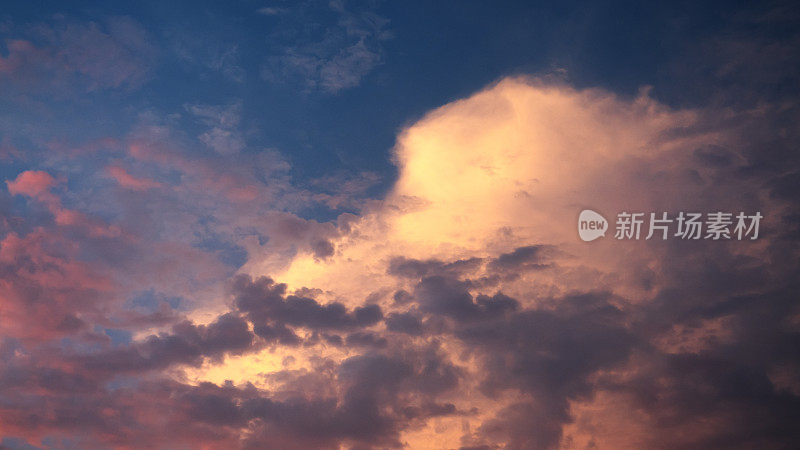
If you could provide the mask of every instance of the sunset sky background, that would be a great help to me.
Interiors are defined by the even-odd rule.
[[[0,23],[0,449],[59,448],[493,449],[788,449],[800,447],[800,152],[800,9],[792,2],[349,2],[241,1],[223,2],[2,2]],[[580,241],[576,221],[582,209],[600,211],[613,221],[616,212],[760,212],[764,217],[757,240],[614,240]]]

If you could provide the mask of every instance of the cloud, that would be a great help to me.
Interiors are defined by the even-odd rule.
[[[343,2],[331,2],[327,5],[336,15],[335,22],[325,21],[312,14],[314,7],[310,2],[293,10],[280,10],[273,8],[262,8],[259,13],[272,16],[279,15],[282,19],[280,23],[283,27],[272,36],[276,42],[275,49],[262,67],[261,74],[265,80],[275,82],[293,82],[301,84],[306,90],[333,93],[358,86],[364,77],[382,62],[382,41],[390,37],[385,28],[388,21],[368,9],[356,13],[349,10]],[[316,27],[288,27],[298,22],[318,22]],[[316,31],[317,26],[325,30],[321,33]]]
[[[218,360],[226,353],[241,353],[252,349],[254,342],[254,336],[249,329],[247,322],[233,313],[226,313],[207,325],[196,325],[185,320],[172,326],[172,332],[149,336],[128,346],[77,358],[79,364],[93,374],[109,373],[114,375],[125,374],[131,372],[144,372],[168,367],[175,364],[197,365],[203,362],[203,358],[214,358]]]
[[[242,106],[241,101],[227,106],[190,105],[186,107],[188,111],[197,117],[200,122],[210,128],[198,136],[198,139],[221,155],[231,155],[240,152],[245,146],[245,142],[239,130]]]
[[[153,180],[146,178],[138,178],[133,176],[120,166],[113,165],[107,167],[106,170],[111,177],[122,187],[128,189],[138,191],[162,187],[162,184]]]
[[[287,201],[314,201],[286,179],[286,162],[270,154],[253,166],[215,153],[193,157],[165,124],[146,123],[125,142],[121,165],[181,174],[173,189],[113,190],[134,236],[158,236],[152,246],[114,239],[125,249],[114,263],[95,257],[102,238],[55,220],[25,234],[8,232],[0,243],[0,294],[11,301],[3,302],[0,381],[0,428],[33,444],[50,435],[82,436],[81,446],[191,447],[203,444],[229,448],[449,447],[482,448],[701,448],[734,446],[772,448],[795,446],[800,383],[796,349],[798,335],[796,199],[790,195],[800,163],[794,155],[777,165],[765,164],[758,139],[770,140],[773,118],[745,113],[717,121],[713,111],[670,109],[643,92],[631,98],[529,78],[506,78],[469,97],[438,108],[402,130],[393,151],[399,178],[384,198],[370,202],[358,215],[344,214],[334,223],[320,224],[280,210]],[[618,241],[608,236],[588,244],[578,239],[575,220],[587,206],[611,218],[616,211],[761,211],[765,218],[762,237],[755,241]],[[60,177],[30,170],[7,182],[10,194],[30,197],[56,215],[59,209],[80,210]],[[155,298],[208,296],[204,308],[176,311],[165,306],[160,316],[122,321],[127,294],[145,291]],[[201,244],[218,249],[234,243],[246,249],[247,263],[225,270],[201,260]],[[239,121],[234,107],[187,106],[204,126],[235,129]],[[130,330],[130,339],[112,340],[108,330]],[[152,226],[153,222],[171,224],[166,231]],[[760,130],[743,140],[741,130]]]
[[[158,53],[148,33],[133,19],[126,17],[110,17],[102,23],[77,21],[65,18],[57,18],[49,23],[42,23],[21,31],[22,37],[6,40],[7,56],[0,58],[0,75],[24,90],[54,92],[76,89],[82,92],[113,88],[132,89],[138,87],[147,80]]]
[[[236,307],[245,314],[254,325],[256,333],[266,338],[271,337],[275,329],[286,330],[286,326],[299,326],[319,330],[333,329],[338,330],[356,329],[372,325],[382,320],[383,316],[380,306],[374,305],[361,306],[348,313],[344,305],[337,302],[321,305],[313,299],[294,295],[286,295],[286,284],[275,284],[271,279],[264,277],[252,281],[246,274],[234,279],[232,289],[235,296]]]
[[[14,181],[5,181],[11,194],[28,196],[45,205],[53,217],[56,224],[67,227],[74,227],[96,237],[117,237],[121,235],[121,230],[117,227],[92,218],[78,211],[64,207],[59,197],[50,191],[56,186],[55,178],[43,171],[24,171],[18,175]]]
[[[284,8],[272,7],[262,7],[257,10],[257,13],[268,16],[271,16],[278,15],[286,11],[286,9]]]
[[[469,285],[461,281],[439,276],[435,276],[422,279],[415,289],[414,296],[422,311],[449,317],[462,321],[474,319],[488,319],[518,308],[518,301],[498,293],[491,297],[483,295],[474,300],[469,292]]]
[[[98,314],[104,296],[114,294],[114,284],[107,274],[93,266],[77,259],[75,248],[70,246],[70,240],[61,235],[49,233],[42,229],[37,229],[23,236],[13,233],[6,234],[0,241],[0,271],[3,275],[3,282],[0,286],[0,292],[4,298],[3,315],[0,324],[4,335],[24,341],[30,340],[37,341],[50,339],[56,336],[78,335],[85,330],[87,325],[85,320]]]
[[[41,171],[26,171],[19,174],[15,180],[6,182],[9,192],[14,195],[25,195],[33,197],[40,196],[45,196],[49,194],[49,190],[56,184],[55,179],[48,173]]]
[[[713,365],[720,357],[738,359],[735,370],[752,370],[757,376],[741,379],[743,389],[768,389],[753,403],[728,397],[740,415],[706,410],[721,425],[714,429],[692,430],[687,422],[680,426],[687,446],[716,445],[737,419],[750,420],[755,445],[775,445],[789,438],[784,420],[776,415],[764,422],[744,419],[760,400],[791,409],[792,400],[765,384],[775,360],[741,361],[754,339],[771,348],[781,348],[793,340],[794,331],[778,331],[764,323],[778,323],[797,312],[775,313],[750,322],[757,301],[765,310],[790,306],[772,295],[792,289],[785,282],[796,265],[780,266],[770,263],[771,245],[674,241],[634,243],[603,239],[590,246],[576,238],[576,213],[587,206],[610,215],[623,210],[662,211],[760,210],[778,220],[764,242],[777,238],[791,247],[778,252],[782,261],[797,250],[792,237],[778,237],[787,224],[782,211],[793,210],[786,196],[773,195],[798,162],[793,159],[782,170],[748,175],[761,156],[729,123],[718,122],[701,110],[673,110],[642,94],[627,100],[599,90],[580,90],[535,79],[505,79],[474,95],[431,112],[401,133],[395,148],[399,179],[385,200],[346,225],[348,232],[333,241],[338,252],[324,262],[300,256],[278,277],[292,287],[317,286],[348,298],[367,298],[375,294],[385,311],[387,330],[402,336],[437,336],[455,350],[472,355],[473,387],[483,393],[455,407],[481,409],[461,438],[465,446],[508,445],[524,448],[549,448],[569,442],[593,442],[599,446],[669,446],[671,430],[657,434],[659,411],[676,409],[679,416],[700,418],[686,405],[627,404],[640,388],[654,389],[660,366],[680,354],[705,355],[696,363]],[[615,407],[636,408],[651,419],[638,422],[612,421],[590,414],[591,408],[603,409],[613,399]],[[645,432],[638,444],[617,437],[637,425]],[[680,370],[668,374],[671,385],[684,383]],[[378,292],[407,292],[400,303]],[[431,434],[407,432],[403,435],[411,442]],[[774,439],[766,436],[766,423],[776,427]],[[641,377],[633,375],[653,364],[656,368]],[[697,404],[718,404],[710,396]],[[767,279],[783,281],[772,290]],[[728,333],[716,331],[723,319]],[[584,423],[572,423],[578,410]]]

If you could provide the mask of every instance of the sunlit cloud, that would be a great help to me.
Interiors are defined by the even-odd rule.
[[[379,448],[462,449],[794,448],[800,410],[798,245],[797,91],[790,81],[797,20],[786,7],[713,19],[725,32],[677,39],[709,14],[638,5],[612,19],[592,7],[570,12],[517,4],[496,8],[465,1],[457,11],[439,7],[332,1],[241,5],[195,4],[177,21],[172,4],[123,17],[100,14],[104,7],[28,19],[14,6],[0,25],[0,250],[0,448]],[[711,238],[712,214],[730,212],[730,236]],[[697,214],[707,235],[676,232],[686,213]],[[580,218],[608,226],[581,238]],[[642,218],[639,238],[619,228],[635,216]],[[662,236],[656,217],[670,224]]]

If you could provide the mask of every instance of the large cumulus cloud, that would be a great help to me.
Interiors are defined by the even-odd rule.
[[[651,98],[646,90],[633,98],[528,78],[508,78],[430,113],[401,132],[394,151],[400,174],[391,192],[356,215],[344,215],[319,234],[302,228],[313,226],[284,213],[271,226],[304,245],[278,257],[267,251],[284,247],[251,245],[246,262],[217,295],[214,314],[175,314],[151,321],[120,343],[105,309],[118,286],[94,273],[106,274],[74,249],[57,257],[44,235],[65,243],[72,232],[92,240],[125,238],[91,235],[91,218],[7,235],[0,244],[6,312],[20,318],[28,311],[37,320],[3,320],[0,423],[7,432],[36,444],[48,436],[84,435],[83,445],[175,447],[203,442],[222,447],[325,448],[352,447],[477,448],[706,448],[710,447],[791,448],[800,440],[793,426],[800,413],[797,289],[797,203],[791,194],[799,167],[797,158],[784,151],[780,166],[767,164],[762,154],[775,112],[767,109],[759,116],[729,111],[724,121],[709,110],[674,110]],[[588,206],[612,217],[618,211],[759,211],[765,216],[761,238],[755,241],[617,241],[610,236],[591,243],[580,242],[576,232],[577,213]],[[8,183],[11,190],[43,204],[52,215],[69,210],[54,193],[57,179],[31,172]],[[130,152],[141,161],[167,163],[202,174],[214,169],[135,142]],[[38,320],[55,327],[51,334],[25,333]],[[788,131],[770,145],[785,148],[798,142]],[[55,311],[50,319],[34,305]]]

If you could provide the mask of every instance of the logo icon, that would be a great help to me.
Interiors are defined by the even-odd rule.
[[[602,236],[604,236],[608,228],[608,221],[603,216],[596,212],[588,209],[582,211],[579,216],[578,223],[578,232],[581,239],[587,242],[592,241]]]

